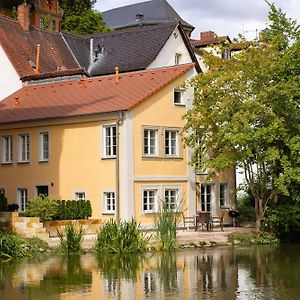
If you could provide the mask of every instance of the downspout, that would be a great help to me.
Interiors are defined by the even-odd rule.
[[[119,155],[120,151],[119,150],[119,128],[123,120],[123,115],[121,111],[119,111],[118,115],[118,119],[116,123],[116,187],[115,200],[116,210],[115,208],[116,223],[119,224],[120,216],[120,211],[119,209],[120,205],[119,200],[120,198],[119,196],[120,192],[119,194],[120,173],[119,166],[120,162]]]

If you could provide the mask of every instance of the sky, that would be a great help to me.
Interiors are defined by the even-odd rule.
[[[256,37],[257,32],[265,28],[268,16],[268,7],[264,0],[167,0],[169,3],[183,19],[193,25],[196,28],[192,34],[192,38],[198,39],[201,31],[213,31],[220,36],[227,35],[231,38],[237,37],[239,33],[243,34],[249,41]],[[276,7],[280,8],[286,13],[287,17],[297,20],[300,24],[300,0],[269,0],[275,3]],[[102,12],[114,8],[145,1],[141,0],[98,0],[94,8]]]

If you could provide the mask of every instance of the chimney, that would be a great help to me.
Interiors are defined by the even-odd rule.
[[[212,31],[207,31],[205,32],[201,32],[200,35],[200,40],[205,40],[203,41],[214,39],[215,37],[215,33]]]
[[[18,12],[17,10],[18,16],[18,20],[20,24],[25,31],[29,31],[30,21],[30,6],[25,3],[18,5]]]

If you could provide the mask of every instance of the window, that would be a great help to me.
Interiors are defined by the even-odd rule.
[[[29,134],[21,134],[23,135],[19,135],[19,161],[22,162],[28,162],[30,158],[30,151],[29,153],[30,145],[30,141]]]
[[[231,53],[229,49],[224,49],[222,52],[221,57],[224,59],[230,59],[231,57]]]
[[[177,205],[177,201],[179,192],[178,189],[165,189],[164,195],[165,203],[167,209],[175,210]]]
[[[40,17],[40,28],[43,29],[44,29],[45,22],[44,17]]]
[[[220,193],[219,195],[220,207],[225,207],[229,206],[229,185],[226,183],[220,183]]]
[[[4,163],[11,163],[13,160],[13,137],[11,136],[3,136],[2,139],[2,154],[3,152],[2,161]]]
[[[46,185],[39,185],[41,186],[36,186],[37,197],[38,196],[43,196],[47,197],[49,194],[48,186]]]
[[[182,54],[180,53],[176,53],[175,56],[175,65],[179,65],[181,62]]]
[[[105,213],[109,213],[114,214],[116,209],[115,194],[114,192],[104,192],[104,209]]]
[[[201,211],[205,211],[210,212],[211,210],[211,203],[212,199],[211,189],[211,185],[209,184],[203,185],[205,184],[201,184]]]
[[[86,200],[86,197],[85,192],[75,192],[75,200]]]
[[[175,89],[174,91],[174,95],[173,99],[174,105],[179,105],[183,106],[185,105],[184,100],[183,93],[184,95],[184,90],[180,89]]]
[[[144,189],[143,192],[143,197],[142,202],[143,212],[148,213],[154,212],[157,201],[157,189]]]
[[[115,157],[116,153],[116,125],[112,125],[110,126],[104,126],[104,155],[107,157]]]
[[[178,131],[176,130],[166,130],[165,133],[165,154],[169,156],[178,156]]]
[[[144,155],[150,156],[154,156],[158,154],[158,144],[157,140],[158,134],[158,130],[156,129],[144,129]]]
[[[48,161],[49,159],[49,133],[47,132],[43,132],[41,133],[40,134],[40,161]]]
[[[28,198],[27,189],[23,188],[21,188],[17,190],[18,199],[19,209],[19,210],[23,212],[24,210],[25,212],[28,202]]]
[[[52,30],[56,30],[56,21],[54,20],[51,21]]]

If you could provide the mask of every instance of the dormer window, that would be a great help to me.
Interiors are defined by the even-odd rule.
[[[144,15],[142,13],[138,13],[137,15],[136,13],[136,22],[140,22],[142,19]]]

